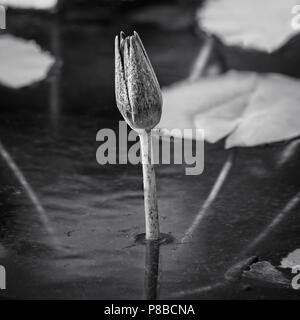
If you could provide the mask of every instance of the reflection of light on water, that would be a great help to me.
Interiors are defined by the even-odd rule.
[[[194,63],[189,76],[188,80],[192,82],[195,81],[202,76],[206,67],[213,48],[213,39],[209,36],[205,41],[199,52],[199,53]]]
[[[240,255],[243,256],[247,254],[249,252],[263,240],[267,237],[274,228],[279,225],[286,216],[289,213],[293,210],[300,201],[300,192],[298,192],[286,205],[283,209],[283,210],[279,212],[276,216],[271,222],[257,237],[244,249]]]
[[[192,235],[195,230],[199,225],[206,213],[209,208],[218,195],[222,187],[225,182],[232,167],[234,161],[235,155],[235,151],[232,151],[229,155],[220,172],[212,188],[210,193],[196,217],[191,225],[185,233],[183,237],[180,241],[180,243],[186,242]],[[213,284],[200,287],[192,289],[184,290],[171,294],[171,297],[175,298],[184,296],[189,295],[200,294],[206,292],[225,286],[229,282],[226,280],[218,282]]]
[[[228,157],[219,174],[208,197],[204,203],[201,209],[195,218],[192,224],[186,232],[180,242],[184,242],[190,238],[195,230],[198,226],[207,212],[207,211],[211,205],[218,195],[228,175],[233,164],[234,157],[235,153],[231,152]]]
[[[251,250],[267,237],[274,228],[279,225],[286,216],[289,213],[299,204],[300,200],[300,192],[298,192],[286,205],[283,209],[259,235],[239,254],[239,257],[243,257],[247,255]],[[216,289],[217,288],[224,286],[235,280],[234,277],[231,279],[226,279],[226,275],[229,270],[233,269],[236,265],[241,271],[245,268],[245,264],[238,263],[228,268],[224,275],[225,277],[224,281],[215,283],[211,285],[199,287],[194,289],[186,290],[174,293],[171,297],[178,297],[188,295],[198,294]],[[251,260],[253,257],[248,258]],[[234,271],[238,273],[238,270]]]
[[[277,162],[277,166],[279,167],[283,165],[289,161],[298,151],[299,150],[298,148],[300,145],[300,139],[295,139],[297,140],[293,140],[290,142],[288,144],[284,149],[280,156],[279,157]]]
[[[182,296],[198,294],[206,292],[222,287],[226,284],[226,281],[222,282],[218,282],[211,285],[203,286],[198,288],[192,289],[184,290],[171,294],[171,297],[175,298],[178,297],[182,297]]]
[[[210,206],[218,194],[232,166],[233,158],[233,154],[231,154],[225,163],[208,197],[199,213],[196,217],[190,228],[189,228],[180,242],[183,242],[189,238],[197,227]],[[300,192],[298,192],[286,205],[267,226],[238,256],[241,259],[248,255],[251,250],[255,248],[259,243],[266,239],[273,229],[278,226],[289,213],[299,204],[300,200]],[[246,265],[250,264],[254,257],[249,257],[251,258],[244,260],[248,263],[239,262],[230,267],[224,274],[224,281],[217,282],[213,284],[192,289],[179,291],[171,295],[173,297],[180,297],[188,295],[200,294],[206,292],[228,285],[231,282],[235,280],[235,276],[229,279],[226,276],[230,270],[235,269],[236,273],[243,270]]]
[[[57,239],[55,236],[55,232],[50,225],[49,220],[47,214],[45,210],[41,204],[37,196],[26,179],[22,172],[12,158],[1,142],[0,143],[0,154],[3,159],[16,177],[18,181],[24,189],[28,197],[31,201],[39,215],[41,221],[43,225],[52,239],[53,243],[57,248],[59,244]]]

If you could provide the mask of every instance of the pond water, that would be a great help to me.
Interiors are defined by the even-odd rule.
[[[0,296],[20,299],[39,298],[70,299],[143,299],[259,298],[296,297],[296,291],[276,284],[257,281],[251,282],[241,276],[242,269],[253,256],[279,266],[281,258],[299,246],[299,146],[295,146],[292,155],[283,162],[279,162],[289,144],[279,144],[262,148],[224,151],[223,144],[205,145],[205,170],[201,176],[186,176],[184,165],[157,165],[157,179],[161,230],[175,238],[172,243],[159,246],[138,244],[134,240],[136,235],[144,232],[144,217],[141,167],[130,165],[99,165],[96,161],[96,132],[102,128],[117,129],[121,117],[115,105],[113,51],[114,36],[122,29],[129,31],[133,29],[132,22],[124,17],[108,24],[64,22],[38,17],[20,16],[11,18],[9,32],[28,39],[34,39],[61,62],[61,68],[42,83],[16,91],[0,86],[1,98],[0,135],[1,139],[0,180],[0,262],[7,270],[7,289],[0,292]],[[134,26],[141,35],[162,86],[169,85],[187,76],[200,47],[200,40],[186,29],[180,31],[168,30],[140,22]],[[292,275],[288,272],[284,275],[290,279]]]

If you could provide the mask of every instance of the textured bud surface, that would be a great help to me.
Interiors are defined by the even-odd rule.
[[[115,45],[115,84],[117,105],[121,113],[129,125],[134,129],[151,129],[159,123],[161,117],[162,107],[162,101],[161,90],[149,59],[143,46],[141,41],[136,32],[130,37],[126,37],[121,32],[120,39],[116,36]]]

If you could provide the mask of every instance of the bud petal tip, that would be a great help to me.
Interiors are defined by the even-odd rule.
[[[120,39],[123,40],[127,37],[126,36],[124,32],[122,30],[120,33]]]

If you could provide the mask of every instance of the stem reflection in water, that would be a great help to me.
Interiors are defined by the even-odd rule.
[[[145,266],[145,277],[144,292],[145,300],[156,300],[157,298],[158,277],[159,265],[159,241],[146,241],[146,245]]]

